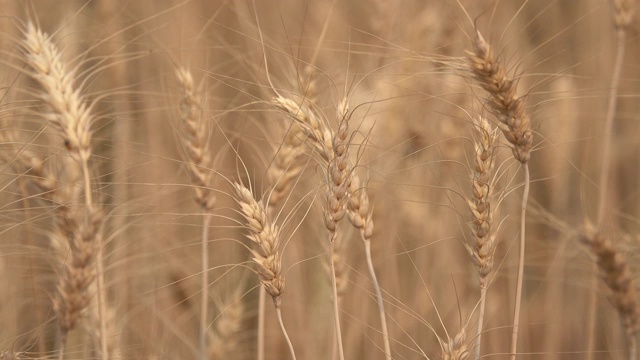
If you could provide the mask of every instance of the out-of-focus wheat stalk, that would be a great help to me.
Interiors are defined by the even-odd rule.
[[[208,351],[207,340],[209,288],[208,274],[209,270],[209,259],[208,242],[211,213],[215,205],[216,200],[213,190],[213,173],[209,142],[210,135],[202,112],[202,100],[199,91],[195,88],[191,72],[185,68],[177,68],[176,75],[182,96],[180,104],[181,124],[181,130],[178,136],[181,142],[188,171],[196,194],[195,199],[202,211],[203,219],[201,241],[201,305],[199,346],[200,344],[200,360],[206,360]]]
[[[603,232],[607,209],[607,201],[611,162],[611,145],[613,133],[613,126],[616,118],[618,94],[624,59],[625,54],[627,29],[633,17],[635,0],[611,0],[616,35],[617,49],[611,79],[606,117],[604,122],[602,157],[599,179],[598,206],[595,232],[592,232],[589,247],[598,259],[598,264],[602,272],[609,273],[611,269],[607,264],[612,262],[604,258],[606,252],[615,252],[611,243],[605,239]],[[588,357],[592,358],[595,346],[594,335],[596,331],[595,324],[597,305],[597,298],[594,291],[590,298],[589,320]],[[635,336],[630,336],[629,326],[625,326],[627,333],[629,359],[636,359],[637,343]],[[622,309],[614,303],[622,318],[626,318]],[[607,282],[610,287],[616,292],[611,283]],[[617,257],[624,257],[621,253]]]

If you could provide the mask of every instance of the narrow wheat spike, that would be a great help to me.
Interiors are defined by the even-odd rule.
[[[258,276],[267,294],[271,296],[273,301],[280,326],[289,348],[292,359],[296,360],[295,351],[282,321],[281,308],[281,296],[284,292],[285,280],[282,273],[281,255],[279,251],[280,241],[279,230],[277,226],[271,222],[267,216],[266,208],[262,201],[256,201],[250,190],[240,183],[234,183],[235,194],[234,199],[239,206],[242,214],[245,219],[250,234],[246,235],[255,245],[251,251],[253,256],[253,262],[256,264]]]
[[[202,101],[201,96],[194,86],[191,72],[185,68],[177,68],[176,73],[182,96],[180,104],[181,124],[182,130],[179,137],[184,151],[184,156],[190,178],[194,186],[196,203],[201,207],[203,214],[203,221],[201,241],[201,307],[199,336],[200,352],[200,360],[207,360],[207,343],[209,283],[208,277],[209,269],[209,262],[208,237],[211,218],[210,213],[214,208],[216,201],[213,189],[213,181],[212,160],[210,152],[209,135],[206,123],[203,117],[201,105]]]
[[[531,153],[533,141],[533,134],[530,118],[527,112],[524,97],[517,97],[517,81],[507,76],[505,69],[502,63],[495,58],[492,47],[487,43],[479,31],[477,31],[473,44],[474,52],[468,52],[469,66],[475,78],[488,93],[487,103],[498,119],[498,124],[508,142],[512,145],[512,151],[515,159],[520,162],[524,173],[524,186],[521,207],[520,225],[519,258],[512,334],[510,354],[510,360],[516,360],[517,345],[524,278],[524,271],[526,236],[526,213],[530,184],[530,176],[528,164]]]
[[[467,201],[471,214],[471,229],[473,237],[473,244],[465,244],[473,263],[477,267],[479,276],[480,286],[485,289],[488,284],[488,277],[492,270],[496,244],[495,239],[495,234],[492,230],[494,210],[491,203],[495,177],[492,172],[495,160],[496,142],[498,134],[497,129],[492,129],[488,121],[482,117],[473,119],[474,124],[473,129],[476,134],[474,138],[474,147],[475,157],[474,166],[471,173],[472,191],[472,197]]]
[[[202,113],[202,100],[200,92],[195,88],[191,72],[187,68],[180,68],[176,69],[176,75],[182,96],[180,104],[181,126],[180,138],[184,151],[184,155],[189,175],[192,181],[196,195],[196,201],[204,210],[209,211],[213,209],[216,199],[212,189],[213,181],[212,161],[208,128]]]
[[[81,223],[71,225],[74,231],[70,244],[71,252],[67,265],[64,270],[57,290],[58,294],[54,300],[54,309],[58,317],[58,322],[64,336],[75,327],[88,307],[94,295],[89,290],[96,276],[95,262],[97,241],[96,237],[100,232],[104,216],[100,210],[90,209]]]
[[[63,357],[67,333],[75,326],[81,314],[88,306],[91,299],[86,293],[97,272],[97,294],[100,323],[100,347],[103,360],[108,358],[106,335],[106,297],[104,289],[101,248],[103,213],[94,203],[91,187],[91,175],[89,169],[89,160],[92,152],[91,148],[92,122],[91,107],[81,95],[81,90],[74,88],[75,79],[74,72],[67,69],[57,48],[48,35],[38,29],[29,21],[23,31],[23,40],[21,44],[26,62],[30,69],[27,74],[43,88],[38,97],[49,106],[42,116],[58,129],[69,155],[79,164],[82,173],[85,201],[85,210],[71,223],[75,224],[70,246],[72,251],[71,259],[68,263],[58,286],[58,295],[54,303],[54,308],[57,314],[61,332],[59,358]]]
[[[454,337],[456,338],[447,340],[449,341],[443,344],[441,340],[442,351],[441,358],[443,360],[462,360],[467,359],[470,353],[465,342],[466,338],[466,332],[464,328]]]
[[[329,243],[330,249],[329,254],[331,275],[333,296],[334,314],[334,319],[339,359],[344,360],[344,350],[342,340],[336,276],[336,271],[334,262],[335,242],[337,237],[338,225],[346,213],[346,208],[349,197],[350,179],[350,174],[351,170],[348,157],[349,147],[348,139],[349,137],[349,119],[348,104],[346,97],[341,103],[337,112],[337,117],[339,122],[338,128],[332,135],[331,150],[326,171],[326,201],[324,211],[324,224],[329,233]]]
[[[33,23],[29,22],[25,27],[22,45],[25,55],[25,60],[33,70],[28,74],[41,85],[44,91],[40,94],[40,98],[51,107],[51,111],[44,114],[44,117],[60,130],[65,146],[69,151],[70,155],[80,163],[88,161],[91,154],[91,125],[92,117],[90,113],[91,109],[85,102],[81,95],[80,91],[73,88],[75,80],[73,71],[68,70],[62,61],[60,53],[48,35],[37,29]]]
[[[237,183],[234,186],[236,193],[235,199],[238,204],[247,223],[250,234],[246,236],[256,245],[252,251],[253,260],[257,267],[260,280],[267,292],[273,299],[275,306],[279,308],[281,300],[280,296],[284,291],[284,279],[281,272],[281,258],[278,251],[280,243],[279,231],[278,227],[273,224],[268,220],[266,211],[262,201],[256,201],[251,193],[251,191],[241,184]]]
[[[472,190],[472,197],[467,200],[471,215],[471,230],[473,237],[473,244],[464,244],[472,260],[478,271],[481,293],[481,298],[478,322],[478,332],[474,355],[475,360],[480,358],[481,339],[488,283],[488,278],[493,268],[494,256],[496,246],[495,233],[492,228],[494,211],[491,200],[494,185],[493,181],[495,178],[492,173],[495,159],[495,145],[498,135],[498,129],[492,129],[488,121],[483,117],[473,118],[474,145],[475,160],[471,174]]]
[[[629,359],[636,359],[636,336],[640,327],[640,304],[638,301],[636,284],[626,259],[623,252],[619,251],[611,240],[605,237],[592,226],[587,226],[586,235],[581,238],[582,242],[588,247],[592,254],[596,257],[596,261],[605,283],[610,290],[610,299],[614,307],[618,313],[627,336],[629,348]]]

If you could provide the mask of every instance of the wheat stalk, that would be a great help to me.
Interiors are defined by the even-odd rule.
[[[602,159],[599,178],[598,201],[598,206],[596,224],[596,237],[601,237],[606,216],[609,176],[611,164],[611,142],[613,134],[613,127],[616,115],[618,93],[624,58],[627,28],[632,20],[633,11],[635,1],[631,0],[612,0],[614,23],[616,30],[617,50],[611,80],[611,84],[609,94],[609,99],[604,127],[603,140]],[[595,322],[597,305],[597,299],[595,294],[591,294],[590,303],[588,351],[588,357],[591,359],[594,347]],[[629,354],[635,353],[635,342],[629,343],[630,349]]]
[[[486,300],[486,295],[488,284],[488,278],[493,268],[494,256],[496,246],[495,233],[492,228],[493,224],[493,217],[495,210],[492,206],[491,199],[493,191],[495,178],[492,173],[495,160],[495,145],[498,134],[497,129],[492,129],[488,121],[483,117],[473,118],[474,144],[475,159],[471,174],[472,190],[472,196],[467,201],[471,215],[471,230],[473,237],[472,244],[464,244],[473,262],[478,271],[481,293],[478,323],[477,345],[474,354],[474,359],[478,360],[480,356],[481,339]]]
[[[207,341],[209,282],[208,278],[209,266],[208,236],[211,218],[211,213],[216,201],[213,190],[213,181],[212,160],[210,152],[209,139],[206,123],[203,118],[201,105],[202,101],[200,92],[195,89],[191,72],[187,68],[176,68],[176,75],[182,96],[180,104],[181,124],[180,139],[184,152],[184,156],[187,167],[195,192],[195,200],[202,210],[203,220],[201,242],[201,300],[200,333],[199,339],[201,360],[207,360]]]
[[[67,69],[61,58],[61,54],[48,36],[37,28],[33,23],[29,22],[23,31],[23,40],[21,44],[25,60],[31,70],[26,73],[43,88],[38,97],[49,106],[42,116],[58,129],[68,153],[79,165],[82,171],[85,200],[85,208],[81,218],[69,219],[73,233],[70,244],[72,259],[68,262],[58,288],[58,295],[54,303],[61,332],[59,359],[63,357],[67,333],[74,328],[82,313],[89,305],[91,298],[87,292],[92,283],[97,271],[98,283],[98,303],[100,323],[100,346],[103,360],[108,358],[105,309],[106,305],[102,265],[102,225],[104,218],[102,211],[93,203],[89,165],[89,160],[92,152],[91,147],[92,124],[91,105],[87,105],[79,90],[74,88],[74,72]]]
[[[530,181],[528,162],[530,157],[533,141],[533,134],[530,118],[526,110],[525,98],[517,96],[517,81],[507,76],[506,71],[502,63],[495,58],[492,47],[486,41],[478,30],[473,41],[473,52],[468,52],[469,66],[474,76],[481,86],[488,94],[487,102],[490,108],[499,120],[498,124],[508,142],[512,145],[512,151],[515,159],[520,162],[524,173],[524,188],[521,205],[520,228],[520,239],[519,260],[513,325],[511,342],[510,359],[514,360],[516,356],[524,273],[526,234],[525,230],[526,220],[526,210],[529,193]]]
[[[368,194],[365,187],[361,187],[360,179],[355,172],[351,172],[349,185],[350,187],[350,195],[347,207],[347,213],[351,223],[358,230],[365,245],[365,255],[367,262],[369,274],[375,291],[381,323],[381,329],[383,337],[385,356],[387,360],[391,360],[391,352],[388,329],[386,319],[386,313],[384,307],[384,301],[381,290],[375,271],[372,260],[371,249],[371,240],[374,228],[373,217]]]

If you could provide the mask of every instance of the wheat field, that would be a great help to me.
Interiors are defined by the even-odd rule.
[[[2,216],[0,220],[0,359],[386,359],[636,359],[640,313],[636,284],[640,275],[640,150],[640,23],[635,0],[342,0],[30,1],[2,0],[0,138]]]

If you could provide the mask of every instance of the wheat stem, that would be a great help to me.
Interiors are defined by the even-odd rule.
[[[283,322],[281,310],[280,306],[276,305],[276,312],[279,324],[288,346],[292,360],[296,360],[296,355],[294,350],[293,345],[290,339]]]
[[[386,317],[384,306],[384,301],[374,268],[371,255],[371,241],[367,239],[363,239],[365,244],[365,251],[367,260],[368,268],[371,279],[373,283],[374,289],[376,296],[378,307],[381,323],[381,329],[382,333],[386,360],[391,360],[391,351],[389,339],[389,335],[387,326]]]
[[[485,312],[487,288],[485,286],[481,286],[481,295],[478,320],[477,339],[477,345],[474,351],[474,359],[479,360],[481,352],[481,341],[483,328],[483,324]]]
[[[596,230],[599,234],[602,232],[606,215],[609,175],[611,163],[611,141],[616,113],[617,98],[625,53],[626,25],[620,24],[616,18],[617,34],[617,49],[610,86],[608,104],[603,135],[602,163],[599,176],[598,203]],[[596,325],[595,327],[597,308],[597,295],[594,290],[590,294],[589,305],[588,350],[587,352],[589,360],[593,358],[595,343]],[[597,285],[597,279],[593,279],[593,290]],[[621,14],[623,11],[619,11],[615,14]]]
[[[208,247],[208,240],[211,217],[209,213],[206,210],[203,214],[202,236],[201,243],[201,253],[202,270],[201,285],[202,289],[201,298],[200,337],[200,354],[201,360],[206,360],[208,357],[206,335],[207,337],[208,323],[208,301],[209,295],[208,290],[209,286],[208,273],[209,264]]]
[[[339,357],[340,360],[344,360],[344,350],[342,340],[339,312],[338,294],[337,287],[334,258],[333,255],[335,244],[336,233],[332,232],[329,237],[330,249],[329,253],[330,263],[330,267],[332,286],[333,297],[334,319],[336,338]]]
[[[510,359],[514,360],[516,357],[518,333],[520,321],[520,314],[522,298],[523,279],[524,273],[525,247],[525,239],[526,211],[530,185],[530,177],[528,163],[521,164],[524,171],[524,192],[522,197],[520,225],[520,244],[518,272],[515,305],[511,344]]]
[[[616,116],[616,105],[625,51],[625,31],[618,31],[617,42],[617,51],[611,83],[607,113],[605,121],[605,126],[603,136],[602,165],[600,173],[599,200],[598,204],[597,227],[598,231],[602,230],[603,223],[605,218],[607,201],[606,201],[611,161],[611,141],[614,121]]]

